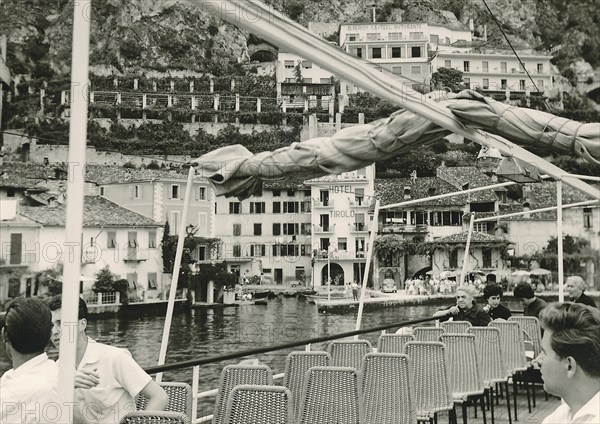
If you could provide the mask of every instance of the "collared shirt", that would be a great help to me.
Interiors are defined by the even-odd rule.
[[[47,353],[42,353],[26,362],[17,368],[6,371],[0,379],[0,423],[44,423],[51,422],[56,416],[58,401],[57,389],[58,383],[58,367],[56,363],[48,358]]]
[[[74,409],[74,423],[85,423],[118,424],[123,416],[136,410],[134,397],[151,381],[151,377],[146,373],[142,369],[132,357],[129,351],[100,343],[88,338],[88,345],[78,369],[96,369],[100,379],[98,386],[88,389],[79,388],[75,390],[75,400],[77,405]]]
[[[574,414],[572,412],[570,407],[563,401],[562,401],[560,406],[551,414],[545,418],[542,424],[600,424],[600,390],[581,408]]]
[[[490,317],[479,305],[474,302],[471,308],[467,309],[459,308],[459,313],[455,315],[450,315],[443,317],[439,317],[439,321],[443,322],[448,320],[451,318],[455,321],[466,321],[470,322],[474,326],[487,326],[491,321]]]

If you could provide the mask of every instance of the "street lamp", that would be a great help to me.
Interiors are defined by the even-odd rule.
[[[330,258],[331,260],[331,256],[337,249],[330,243],[328,247],[327,261],[328,267],[328,301],[332,300],[331,299],[331,292],[330,288],[331,282],[331,269],[330,267],[331,263]]]

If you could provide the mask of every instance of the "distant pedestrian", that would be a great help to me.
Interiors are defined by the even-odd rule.
[[[355,281],[353,281],[350,286],[352,290],[353,298],[354,301],[359,301],[359,291],[360,285]]]

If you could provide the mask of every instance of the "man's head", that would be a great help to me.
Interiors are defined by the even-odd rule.
[[[521,282],[516,285],[514,289],[513,294],[515,298],[519,299],[525,303],[529,303],[533,300],[535,296],[534,291],[530,284],[525,282]]]
[[[474,296],[476,295],[476,291],[472,287],[464,285],[460,285],[456,290],[457,306],[463,309],[467,309],[471,308],[473,304]]]
[[[57,295],[50,300],[48,305],[51,312],[52,320],[52,334],[51,341],[58,349],[60,343],[62,318],[62,295]],[[86,304],[83,299],[79,298],[78,313],[78,324],[77,322],[78,332],[84,333],[87,325],[88,310]]]
[[[582,277],[578,276],[571,276],[566,279],[565,288],[570,298],[575,300],[579,298],[584,291],[586,287],[586,285]]]
[[[492,308],[496,308],[500,303],[503,292],[502,288],[496,284],[489,284],[491,285],[486,285],[483,291],[483,296]]]
[[[536,361],[541,365],[541,372],[544,383],[544,388],[547,392],[564,398],[565,391],[567,391],[585,379],[594,379],[600,381],[600,310],[585,305],[570,303],[552,303],[541,312],[539,317],[541,325],[545,330],[541,344],[542,352]]]
[[[4,326],[2,330],[2,338],[5,343],[18,353],[25,355],[34,355],[41,354],[45,349],[50,339],[52,328],[51,313],[45,302],[38,298],[17,298],[8,305],[6,312]],[[6,352],[12,352],[9,347]]]

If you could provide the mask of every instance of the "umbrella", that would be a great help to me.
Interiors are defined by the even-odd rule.
[[[550,275],[551,273],[551,271],[546,269],[540,268],[536,268],[538,269],[531,270],[530,274],[533,275],[541,275],[539,276],[546,275]]]
[[[447,271],[442,271],[440,274],[440,278],[446,278],[455,277],[456,275],[454,271],[449,271],[449,270]]]
[[[478,270],[472,270],[474,271],[470,271],[469,274],[477,274],[483,276],[487,275],[486,274],[485,272]]]
[[[530,274],[530,272],[525,270],[517,270],[512,273],[513,276],[529,276]]]

